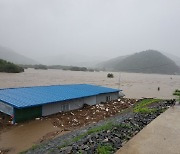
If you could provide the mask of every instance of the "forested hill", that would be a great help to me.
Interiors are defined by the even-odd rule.
[[[8,62],[4,60],[0,59],[0,72],[15,73],[25,72],[23,71],[25,70],[21,67],[10,62]]]
[[[126,57],[126,58],[121,59],[118,61],[116,61],[112,64],[111,62],[112,71],[118,71],[129,72],[144,73],[148,73],[167,74],[178,74],[180,73],[180,69],[179,66],[176,65],[175,62],[161,53],[155,50],[146,50],[148,51],[143,51]],[[109,67],[107,65],[103,65],[106,66],[105,69]],[[108,64],[108,61],[107,63],[104,64]]]

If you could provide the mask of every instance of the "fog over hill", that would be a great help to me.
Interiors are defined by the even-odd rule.
[[[109,60],[105,61],[102,62],[97,64],[96,67],[103,69],[110,70],[114,70],[114,68],[119,62],[128,57],[128,55],[126,56],[120,56]]]
[[[105,70],[118,71],[130,72],[143,73],[148,73],[167,74],[179,74],[180,72],[180,67],[176,65],[176,63],[172,60],[166,56],[159,52],[155,50],[146,50],[148,51],[144,51],[131,55],[122,57],[118,57],[116,58],[100,64],[98,64],[98,67],[103,68],[107,69]]]
[[[16,64],[37,64],[38,62],[32,59],[22,55],[15,52],[11,49],[4,47],[0,46],[0,59],[2,59],[6,60],[10,62],[12,62]]]
[[[0,46],[0,59],[3,59],[12,62],[16,64],[30,64],[34,65],[35,64],[54,65],[59,65],[74,66],[78,66],[93,67],[98,63],[99,63],[104,60],[107,60],[108,58],[107,56],[93,55],[87,55],[72,53],[66,53],[55,55],[57,54],[52,54],[48,56],[47,57],[46,53],[42,55],[39,57],[37,57],[38,61],[37,61],[26,56],[20,54],[12,50],[12,49]]]
[[[162,52],[163,54],[172,60],[180,67],[180,57],[176,56],[175,55],[164,52]]]
[[[90,55],[74,53],[69,53],[70,52],[66,53],[56,54],[49,55],[51,56],[43,55],[39,58],[39,60],[42,64],[49,65],[61,65],[72,66],[89,67],[94,67],[99,63],[105,60],[108,60],[108,57],[106,56],[94,55]]]

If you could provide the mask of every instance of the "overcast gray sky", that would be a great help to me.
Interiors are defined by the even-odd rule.
[[[56,55],[64,53],[68,55],[74,54],[98,56],[103,55],[102,57],[114,57],[133,53],[149,49],[154,49],[180,56],[180,0],[0,0],[0,45],[11,48],[22,54],[33,58],[38,59],[42,54],[48,56],[52,54]]]

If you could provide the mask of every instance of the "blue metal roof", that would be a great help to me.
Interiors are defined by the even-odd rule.
[[[42,86],[30,87],[14,88],[4,89],[0,89],[0,101],[1,101],[17,108],[21,108],[46,104],[50,103],[57,102],[74,99],[97,95],[101,94],[106,93],[118,92],[120,90],[116,89],[108,88],[99,86],[84,84],[73,84],[69,85],[62,85]]]

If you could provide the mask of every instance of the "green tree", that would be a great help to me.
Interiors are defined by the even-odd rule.
[[[4,60],[0,59],[0,72],[15,73],[25,72],[23,71],[25,70],[21,67],[10,62],[8,62]]]

